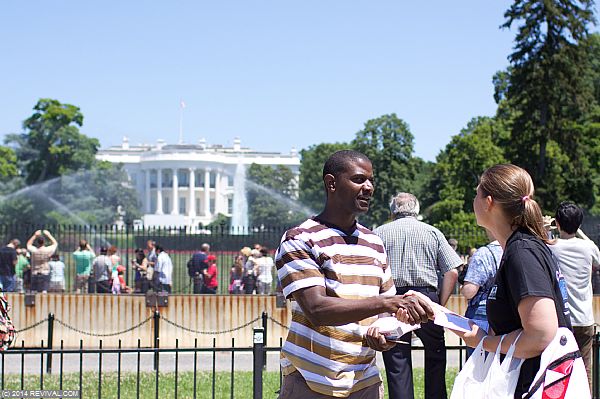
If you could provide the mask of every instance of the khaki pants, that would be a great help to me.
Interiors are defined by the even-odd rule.
[[[325,395],[313,391],[309,388],[301,374],[297,371],[285,376],[284,376],[279,396],[279,399],[330,399],[334,397]],[[380,382],[353,393],[346,398],[348,399],[384,399],[384,393],[383,384]]]
[[[573,330],[575,338],[581,352],[584,363],[588,378],[588,381],[590,385],[590,391],[592,388],[592,380],[591,373],[592,367],[591,363],[592,353],[592,347],[594,331],[594,325],[582,327],[574,326]]]

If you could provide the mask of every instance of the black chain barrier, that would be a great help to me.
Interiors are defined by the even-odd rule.
[[[229,333],[243,329],[261,320],[260,316],[242,325],[225,330],[203,331],[195,330],[172,321],[160,314],[160,319],[175,327],[185,331],[201,335],[216,335]],[[65,323],[61,320],[56,318],[53,320],[65,328],[86,336],[107,337],[121,335],[132,331],[151,321],[153,316],[148,317],[148,318],[133,326],[121,331],[110,333],[94,333],[81,330]],[[16,333],[21,333],[37,327],[49,321],[46,318],[22,329],[17,330]],[[290,328],[268,315],[267,318],[277,325],[287,330]]]
[[[107,337],[121,335],[134,330],[138,328],[152,320],[153,316],[150,317],[131,327],[124,330],[112,333],[92,333],[80,330],[67,324],[63,322],[59,319],[55,319],[55,321],[64,327],[68,329],[84,335],[90,336],[101,337]]]
[[[215,331],[200,331],[189,328],[181,325],[168,319],[161,315],[160,318],[169,324],[173,326],[189,332],[201,335],[215,335],[228,333],[236,331],[247,327],[258,321],[261,320],[260,316],[240,326],[225,330]]]
[[[289,330],[289,327],[283,324],[277,320],[270,316],[267,316],[267,318],[277,325],[285,329],[285,330]]]
[[[22,329],[19,329],[14,332],[18,333],[21,333],[34,328],[48,321],[47,317],[46,319],[43,319],[33,324]]]

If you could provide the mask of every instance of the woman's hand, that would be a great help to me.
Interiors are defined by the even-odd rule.
[[[467,332],[458,331],[449,329],[454,333],[463,339],[466,345],[473,348],[477,347],[480,341],[487,336],[486,332],[482,329],[476,324],[469,320],[469,324],[471,328],[471,331]]]
[[[366,342],[369,347],[377,351],[386,351],[392,348],[396,345],[394,342],[390,342],[385,339],[385,336],[379,333],[379,327],[370,327],[367,332],[365,336]]]

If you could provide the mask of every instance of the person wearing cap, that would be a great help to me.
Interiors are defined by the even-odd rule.
[[[110,279],[112,268],[112,263],[109,256],[107,255],[108,249],[104,246],[100,248],[100,255],[96,257],[92,265],[93,273],[93,282],[88,286],[90,293],[97,293],[102,294],[111,293],[111,283]]]
[[[381,238],[387,253],[392,276],[394,280],[397,294],[402,295],[409,291],[416,291],[425,295],[434,302],[445,305],[455,286],[458,275],[457,268],[464,263],[439,230],[417,219],[420,209],[419,202],[413,194],[401,192],[392,198],[389,209],[394,220],[375,229],[374,233]],[[414,332],[423,342],[425,359],[425,399],[443,399],[447,397],[446,386],[446,348],[443,328],[430,321],[424,324]],[[410,332],[399,339],[410,344],[396,346],[383,354],[387,377],[389,398],[394,399],[414,398]],[[442,281],[439,285],[438,271]]]

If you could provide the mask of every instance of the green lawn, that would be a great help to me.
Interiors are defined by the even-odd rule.
[[[234,398],[252,399],[252,372],[236,372],[234,379]],[[177,383],[177,398],[194,398],[194,381],[192,372],[179,373]],[[137,386],[137,373],[123,373],[120,377],[120,398],[136,398]],[[156,398],[156,384],[155,373],[140,373],[139,388],[139,398]],[[159,379],[158,398],[175,398],[175,373],[160,373]],[[212,398],[212,372],[198,372],[196,383],[196,398]],[[265,372],[263,376],[263,398],[269,399],[278,397],[276,393],[280,386],[279,373],[273,372]],[[227,372],[217,372],[215,376],[215,398],[230,398],[231,386],[231,374]],[[90,372],[82,375],[82,398],[98,398],[98,374]],[[117,398],[117,373],[102,373],[101,398]],[[72,373],[63,375],[63,390],[79,390],[79,374]],[[415,398],[423,398],[423,369],[414,369],[415,387]],[[20,375],[6,375],[3,389],[21,389]],[[59,389],[59,375],[44,375],[43,389]],[[40,389],[40,376],[27,375],[24,379],[24,389]],[[456,369],[449,369],[446,377],[449,394],[457,371]]]

